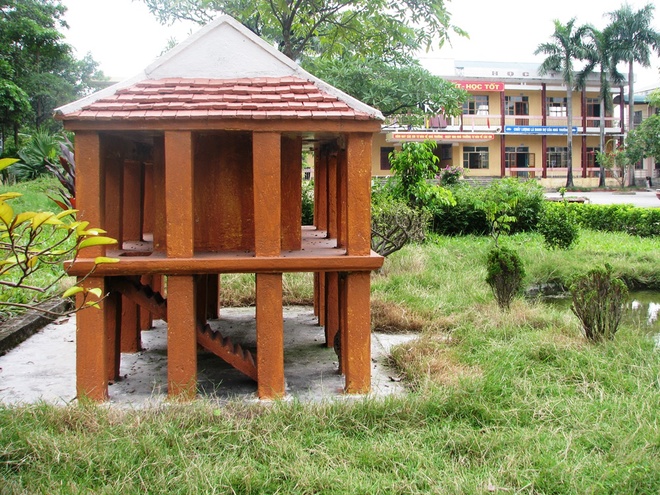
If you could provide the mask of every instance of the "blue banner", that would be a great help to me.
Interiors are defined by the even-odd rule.
[[[521,126],[509,125],[504,128],[505,133],[520,134],[568,134],[568,126]],[[577,133],[578,129],[575,125],[572,129],[573,133]]]

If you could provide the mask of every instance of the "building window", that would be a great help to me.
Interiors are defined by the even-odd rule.
[[[470,95],[463,105],[463,115],[488,115],[489,111],[489,99],[488,95]]]
[[[600,127],[600,120],[593,119],[592,117],[601,117],[600,108],[600,100],[597,98],[586,98],[586,108],[588,120],[587,121],[587,127]]]
[[[634,111],[633,118],[633,125],[636,126],[642,123],[643,118],[643,114],[642,111]]]
[[[546,97],[546,109],[548,117],[567,117],[567,98],[551,97]]]
[[[505,96],[505,115],[524,116],[529,116],[529,102],[527,96]],[[525,119],[515,118],[515,125],[529,125],[529,119]]]
[[[391,170],[391,163],[389,157],[390,153],[394,151],[394,147],[380,147],[380,170]]]
[[[568,151],[567,147],[547,147],[547,168],[556,168],[567,167],[567,159]]]
[[[586,150],[586,157],[587,167],[594,168],[592,167],[597,167],[596,161],[596,157],[599,150],[599,148],[597,147],[587,147]]]
[[[440,157],[442,161],[451,160],[452,156],[452,145],[450,144],[442,144],[440,147]]]
[[[463,151],[463,167],[467,169],[488,169],[489,148],[487,147],[464,146]]]

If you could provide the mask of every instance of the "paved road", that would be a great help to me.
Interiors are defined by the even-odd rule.
[[[631,204],[640,207],[653,207],[660,208],[660,199],[656,198],[655,191],[648,191],[626,192],[625,193],[613,192],[570,192],[566,193],[566,198],[577,197],[587,198],[590,203],[595,204]],[[559,193],[547,193],[546,197],[551,197],[556,198],[560,197]]]

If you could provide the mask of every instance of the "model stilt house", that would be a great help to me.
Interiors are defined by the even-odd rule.
[[[282,272],[315,272],[315,308],[329,345],[340,331],[346,393],[362,393],[370,390],[370,271],[382,266],[382,258],[370,251],[370,182],[372,135],[380,130],[382,114],[310,75],[231,18],[221,17],[153,63],[142,74],[59,109],[56,114],[75,135],[78,219],[103,228],[119,241],[117,250],[98,246],[86,248],[72,266],[71,273],[81,278],[91,270],[96,256],[117,256],[119,263],[101,265],[82,283],[109,293],[100,310],[87,309],[77,315],[77,395],[103,401],[108,395],[108,383],[118,376],[120,353],[139,350],[141,329],[152,317],[168,321],[168,394],[189,399],[195,396],[198,345],[211,351],[256,381],[259,397],[266,398],[284,395]],[[256,350],[244,349],[211,330],[206,320],[218,317],[219,273],[256,273]],[[315,160],[315,227],[301,228],[302,149],[313,149]]]

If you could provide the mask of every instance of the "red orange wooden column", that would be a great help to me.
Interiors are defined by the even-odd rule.
[[[190,275],[174,275],[168,277],[167,283],[168,343],[168,395],[182,399],[191,399],[196,396],[197,372],[196,317],[195,285],[194,277]],[[179,131],[166,131],[165,136],[165,198],[177,198],[176,201],[166,201],[167,229],[166,233],[167,257],[172,258],[183,258],[192,257],[194,253],[194,213],[193,188],[194,182],[192,133]]]
[[[370,272],[352,272],[346,274],[345,291],[346,306],[345,311],[346,324],[345,339],[342,343],[342,352],[345,356],[345,392],[350,393],[367,393],[371,388],[371,367],[370,296]],[[366,133],[353,133],[348,135],[347,152],[347,209],[346,213],[347,229],[347,254],[359,256],[369,256],[371,252],[370,245],[371,230],[370,225],[371,144],[372,136]]]
[[[338,288],[338,272],[326,272],[325,277],[325,316],[324,320],[326,344],[329,348],[333,346],[336,334],[339,330],[339,311]],[[328,154],[327,169],[327,191],[328,237],[336,239],[338,235],[337,198],[337,150]]]
[[[101,401],[108,399],[108,360],[105,304],[101,303],[101,310],[93,308],[86,309],[77,313],[76,350],[77,397]],[[75,150],[78,168],[87,172],[78,176],[77,195],[78,220],[90,222],[90,226],[102,228],[104,219],[105,189],[103,163],[99,135],[95,132],[81,132],[76,133]],[[104,277],[90,277],[85,280],[78,278],[84,288],[100,288],[105,294],[106,286]],[[96,246],[84,249],[80,256],[92,258],[105,255],[105,246]],[[82,296],[79,294],[77,303],[82,303]]]
[[[281,251],[281,137],[279,133],[269,132],[254,132],[253,137],[253,183],[254,205],[255,256],[279,256]],[[282,273],[257,273],[256,278],[256,316],[258,396],[263,399],[283,397],[285,388],[284,377],[283,328],[282,299]]]

